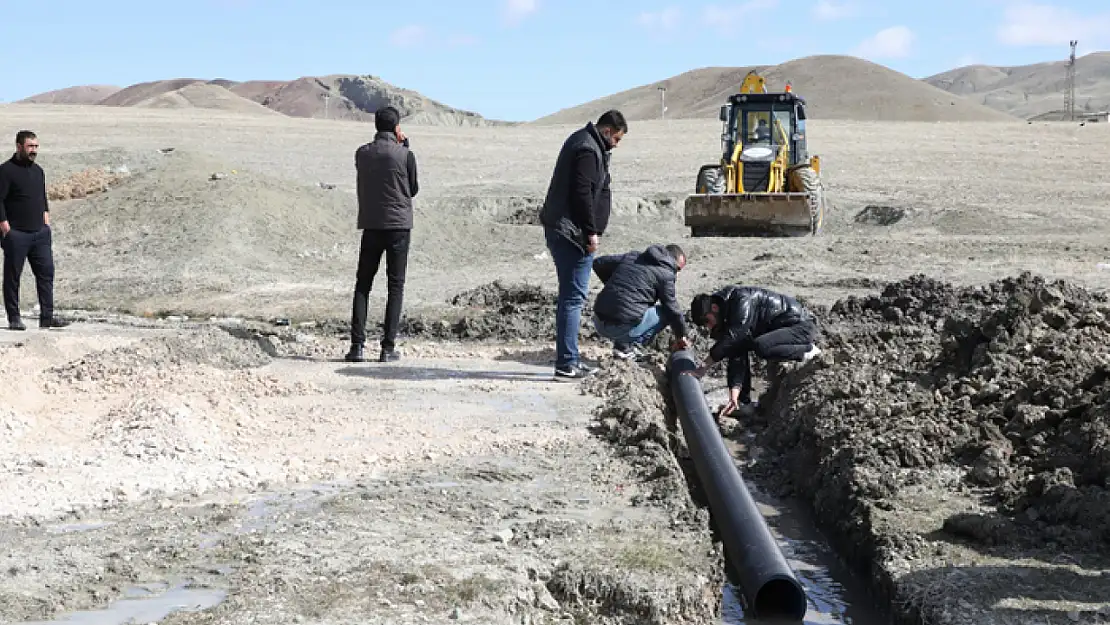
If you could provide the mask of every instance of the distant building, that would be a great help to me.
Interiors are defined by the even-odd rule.
[[[1110,123],[1110,111],[1102,111],[1094,113],[1086,113],[1081,116],[1082,121],[1091,122],[1101,122]]]

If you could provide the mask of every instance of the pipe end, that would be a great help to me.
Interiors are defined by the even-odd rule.
[[[753,611],[755,617],[763,621],[786,623],[800,623],[805,617],[808,607],[807,598],[803,589],[795,579],[777,578],[764,583],[758,590],[754,599]]]

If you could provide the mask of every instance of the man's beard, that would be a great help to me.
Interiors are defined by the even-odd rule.
[[[17,156],[22,160],[26,162],[34,162],[37,155],[33,153],[25,152],[17,153]]]

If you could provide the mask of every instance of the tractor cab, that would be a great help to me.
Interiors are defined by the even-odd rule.
[[[771,161],[784,148],[785,164],[789,167],[808,161],[808,153],[805,134],[805,100],[791,92],[777,93],[734,94],[720,110],[720,120],[723,124],[722,141],[723,162],[731,161],[738,146],[742,146],[738,161]]]

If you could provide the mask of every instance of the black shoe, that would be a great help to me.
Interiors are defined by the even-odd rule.
[[[25,325],[21,320],[17,319],[9,322],[9,330],[18,331],[23,331],[27,329],[26,325]]]
[[[595,370],[586,366],[579,365],[573,366],[555,367],[554,376],[556,380],[579,380],[584,379],[593,374]]]
[[[394,350],[390,350],[382,349],[379,358],[379,362],[394,362],[400,360],[401,354]]]
[[[39,324],[39,329],[62,328],[69,326],[70,322],[66,320],[55,317],[47,319],[40,319]]]
[[[365,362],[364,353],[364,349],[362,345],[353,344],[348,352],[345,356],[345,360],[349,362]]]

